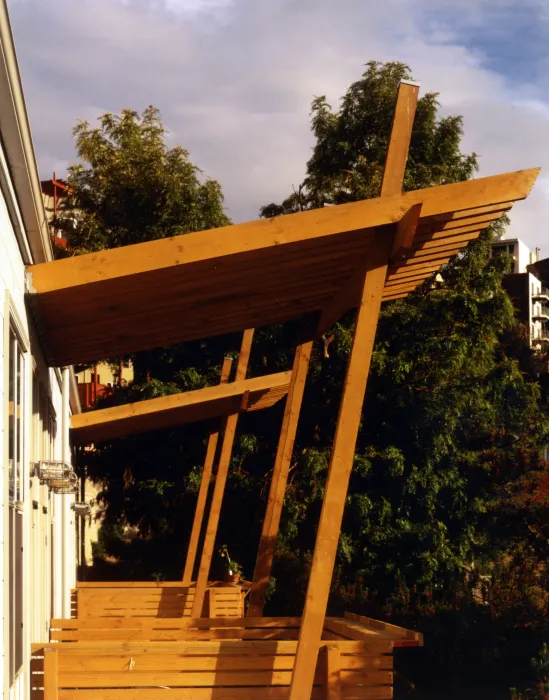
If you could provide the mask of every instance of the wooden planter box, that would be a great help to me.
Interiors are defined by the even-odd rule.
[[[301,618],[187,619],[170,620],[160,619],[84,618],[75,620],[52,620],[52,644],[33,644],[33,683],[32,700],[137,700],[157,700],[268,700],[288,698]],[[367,618],[348,615],[344,618],[327,618],[319,651],[312,698],[331,700],[375,700],[392,697],[393,649],[398,646],[421,646],[423,641],[419,634]]]
[[[187,586],[179,582],[83,582],[77,584],[77,588],[72,591],[72,601],[71,614],[72,618],[133,617],[174,618],[190,616],[195,592],[195,585]],[[221,582],[211,582],[207,589],[202,613],[202,617],[244,617],[244,599],[250,587],[244,582],[237,584],[228,584]]]

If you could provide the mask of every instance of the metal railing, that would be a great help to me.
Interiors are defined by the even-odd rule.
[[[532,315],[534,318],[539,317],[544,317],[549,318],[549,306],[542,304],[535,304],[532,311]]]

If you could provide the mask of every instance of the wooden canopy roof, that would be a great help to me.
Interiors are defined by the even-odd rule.
[[[527,196],[540,170],[533,169],[257,221],[169,238],[31,266],[31,298],[38,308],[38,318],[50,364],[62,366],[250,328],[271,325],[323,310],[335,303],[339,316],[357,304],[362,283],[353,284],[354,274],[365,267],[374,230],[387,225],[387,236],[394,236],[393,252],[382,300],[404,297],[519,200]]]
[[[272,406],[287,395],[291,371],[227,383],[201,389],[113,407],[73,415],[71,419],[71,438],[75,444],[87,444],[176,426],[218,417],[223,417],[245,411],[254,411]]]

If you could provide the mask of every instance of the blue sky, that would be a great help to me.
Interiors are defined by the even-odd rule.
[[[40,170],[46,178],[55,169],[59,174],[75,159],[71,130],[78,118],[92,120],[102,113],[128,107],[140,110],[152,102],[161,110],[172,141],[181,143],[204,173],[221,181],[229,214],[236,222],[256,217],[260,205],[283,198],[302,179],[312,143],[309,130],[309,108],[312,95],[325,94],[335,104],[369,59],[406,61],[424,90],[439,90],[444,113],[463,114],[465,123],[464,149],[480,153],[482,175],[535,166],[547,166],[547,176],[541,177],[530,199],[513,210],[512,233],[549,255],[545,222],[549,217],[549,6],[547,0],[383,0],[215,0],[8,0]]]

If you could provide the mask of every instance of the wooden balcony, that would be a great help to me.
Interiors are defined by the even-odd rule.
[[[128,700],[161,698],[167,700],[268,700],[288,698],[302,618],[280,617],[245,618],[180,618],[86,617],[68,620],[52,620],[52,643],[33,645],[32,676],[32,700]],[[368,618],[347,614],[342,618],[326,617],[320,642],[311,698],[331,700],[375,700],[393,697],[393,648],[419,646],[424,643],[420,634]]]

